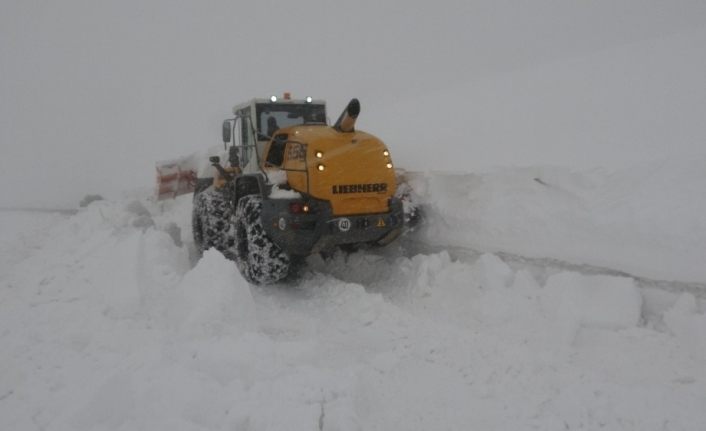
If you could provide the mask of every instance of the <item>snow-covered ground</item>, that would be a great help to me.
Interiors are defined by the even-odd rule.
[[[248,286],[232,263],[213,250],[194,260],[189,228],[190,196],[156,204],[147,198],[95,202],[74,216],[27,214],[20,218],[2,213],[0,300],[0,429],[17,430],[308,430],[552,429],[706,430],[706,291],[705,160],[666,162],[618,171],[577,172],[558,168],[509,169],[486,174],[415,173],[408,176],[426,216],[421,226],[388,248],[336,255],[327,261],[312,256],[300,280],[292,284],[263,287]]]
[[[668,159],[615,171],[600,169],[582,172],[553,167],[534,167],[498,170],[491,174],[410,174],[411,182],[430,210],[429,228],[423,236],[426,242],[447,246],[454,245],[488,251],[516,253],[529,257],[550,258],[580,264],[588,264],[655,279],[702,283],[706,282],[706,178],[704,171],[706,156],[684,160]]]
[[[15,210],[0,210],[0,225],[2,229],[0,233],[0,274],[6,275],[14,265],[28,257],[44,243],[43,233],[64,218],[61,214],[53,212],[46,212]]]

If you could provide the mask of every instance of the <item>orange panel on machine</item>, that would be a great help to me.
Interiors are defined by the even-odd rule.
[[[283,129],[279,132],[289,132],[289,140],[306,144],[306,173],[288,171],[288,181],[291,187],[319,199],[330,201],[334,215],[347,215],[385,212],[389,210],[389,198],[394,195],[396,188],[395,177],[390,158],[384,143],[374,136],[364,132],[341,132],[327,126],[312,126],[290,130]],[[300,169],[304,167],[302,155],[295,151],[288,152],[284,162],[285,168]]]

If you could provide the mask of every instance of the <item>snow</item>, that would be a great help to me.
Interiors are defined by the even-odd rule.
[[[499,170],[484,174],[409,174],[410,181],[422,201],[427,202],[429,218],[424,238],[426,242],[500,252],[517,253],[528,257],[557,259],[562,261],[607,268],[649,278],[702,283],[706,281],[706,219],[702,216],[706,208],[706,178],[703,174],[706,156],[680,160],[672,159],[615,170],[599,169],[580,171],[554,167],[537,167]]]
[[[298,282],[266,287],[249,286],[232,263],[212,249],[197,260],[190,237],[191,196],[158,203],[143,197],[94,202],[74,216],[1,212],[3,224],[0,304],[0,429],[94,430],[171,429],[189,430],[362,429],[705,429],[703,402],[706,398],[705,279],[686,252],[704,256],[697,227],[704,208],[700,187],[706,178],[695,160],[616,172],[580,172],[557,168],[516,169],[484,174],[407,173],[425,218],[418,229],[386,248],[310,259]],[[591,240],[586,246],[571,248],[578,239]],[[652,274],[677,276],[650,281]],[[648,247],[656,238],[663,247]],[[607,261],[612,269],[596,268]]]
[[[71,207],[88,193],[107,197],[74,214],[0,210],[0,430],[342,430],[516,429],[706,430],[706,181],[703,115],[706,110],[706,3],[628,0],[620,2],[463,2],[400,4],[374,1],[332,4],[310,1],[273,5],[266,2],[3,2],[0,15],[0,146],[0,198],[2,206]],[[284,91],[326,98],[332,119],[354,95],[364,103],[358,126],[381,137],[391,149],[395,166],[405,166],[410,186],[406,209],[417,208],[424,214],[420,226],[386,248],[312,258],[298,281],[269,287],[248,286],[232,262],[209,250],[199,260],[191,240],[191,196],[153,202],[154,161],[199,150],[196,159],[181,160],[207,177],[214,173],[206,155],[224,156],[219,127],[235,103]],[[292,198],[292,192],[275,190],[275,197]]]
[[[278,186],[287,183],[287,172],[280,170],[271,170],[267,172],[267,178],[269,182]]]
[[[274,199],[301,199],[301,194],[293,190],[289,190],[281,188],[276,184],[275,184],[272,189],[269,195],[269,198]]]
[[[628,278],[605,276],[584,276],[580,274],[568,272],[563,272],[552,276],[547,280],[541,306],[555,323],[555,327],[559,329],[560,335],[569,342],[573,342],[579,329],[595,327],[615,330],[632,328],[638,325],[641,317],[642,298],[633,280]]]
[[[247,282],[243,279],[235,266],[214,248],[206,251],[194,269],[188,272],[177,287],[177,291],[181,291],[183,296],[183,303],[179,308],[183,310],[183,315],[179,316],[179,321],[183,322],[184,327],[183,331],[195,331],[196,335],[226,333],[235,328],[240,330],[255,329],[256,325],[255,305]]]
[[[21,261],[27,257],[36,249],[40,247],[43,242],[42,233],[51,226],[61,220],[62,216],[56,213],[44,212],[33,212],[30,217],[26,211],[8,211],[0,210],[0,224],[3,228],[0,231],[0,274],[4,274],[15,264]]]

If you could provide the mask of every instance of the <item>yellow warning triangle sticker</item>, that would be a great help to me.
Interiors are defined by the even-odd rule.
[[[380,218],[378,221],[376,226],[379,227],[385,227],[386,225],[383,219],[384,218]]]

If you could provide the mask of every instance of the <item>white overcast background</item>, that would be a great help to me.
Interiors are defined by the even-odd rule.
[[[627,166],[637,161],[705,154],[706,150],[706,1],[441,1],[437,2],[323,1],[69,1],[1,0],[0,7],[0,206],[74,206],[85,193],[115,194],[154,185],[154,161],[183,155],[219,143],[220,123],[229,113],[232,105],[248,99],[291,91],[295,97],[311,96],[328,100],[329,116],[334,119],[350,97],[359,97],[363,107],[358,127],[379,136],[389,144],[397,166],[415,170],[476,171],[496,166],[563,165],[579,168]]]

